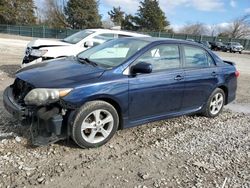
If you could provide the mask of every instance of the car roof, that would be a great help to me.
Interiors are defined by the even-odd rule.
[[[189,41],[180,39],[164,38],[158,37],[131,37],[130,40],[134,39],[143,40],[149,42],[162,42],[177,43],[188,44],[192,44],[199,45],[199,43],[193,41]]]
[[[131,37],[127,39],[132,40],[142,40],[148,42],[152,44],[153,43],[163,43],[161,42],[172,44],[186,44],[195,46],[200,47],[204,49],[204,45],[194,41],[190,41],[179,39],[168,38],[154,37]]]
[[[150,37],[149,35],[137,33],[128,31],[119,30],[103,29],[87,29],[87,30],[95,32],[106,33],[113,33],[117,34],[126,35],[138,37]]]

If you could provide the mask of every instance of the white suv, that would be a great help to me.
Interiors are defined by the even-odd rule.
[[[78,32],[64,39],[60,40],[38,39],[31,41],[27,46],[22,64],[22,68],[23,67],[37,63],[47,60],[57,58],[77,55],[79,53],[91,47],[101,44],[105,42],[116,38],[127,37],[149,37],[148,35],[144,35],[130,32],[114,30],[100,29],[87,29]]]

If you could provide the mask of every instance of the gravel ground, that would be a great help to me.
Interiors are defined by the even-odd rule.
[[[80,149],[70,140],[43,147],[33,147],[30,143],[27,128],[20,126],[4,109],[1,100],[0,105],[0,187],[70,187],[134,187],[138,188],[155,187],[210,187],[227,188],[235,187],[250,188],[250,115],[245,113],[236,113],[226,110],[217,118],[212,119],[196,116],[188,116],[157,122],[134,128],[119,131],[109,143],[102,147],[94,149]],[[0,56],[5,58],[0,60],[0,98],[5,87],[13,82],[14,74],[19,67],[26,41],[19,41],[17,45],[11,41],[0,39]],[[235,61],[241,73],[238,90],[236,104],[250,104],[250,86],[248,81],[250,77],[249,55],[242,55],[226,53],[218,53],[225,59]]]

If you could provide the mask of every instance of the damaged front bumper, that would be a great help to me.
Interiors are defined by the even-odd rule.
[[[39,63],[42,63],[44,61],[54,59],[53,57],[40,57],[34,56],[28,55],[30,56],[25,56],[23,59],[23,61],[21,65],[22,68],[32,65]]]
[[[3,101],[5,109],[17,119],[21,122],[22,125],[30,126],[30,131],[33,145],[45,145],[59,141],[68,137],[68,132],[67,121],[65,121],[66,114],[63,114],[61,109],[57,106],[53,105],[54,106],[34,107],[28,107],[17,103],[13,95],[13,88],[9,87],[5,89],[3,97]]]

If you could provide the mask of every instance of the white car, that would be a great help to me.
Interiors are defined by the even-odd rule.
[[[28,44],[26,49],[24,58],[22,63],[22,67],[23,67],[37,63],[47,60],[57,58],[70,56],[74,56],[83,51],[91,47],[101,44],[105,42],[116,38],[127,37],[149,37],[148,35],[144,35],[130,32],[114,30],[102,29],[87,29],[78,32],[66,38],[61,40],[39,39],[34,40],[29,43]]]

